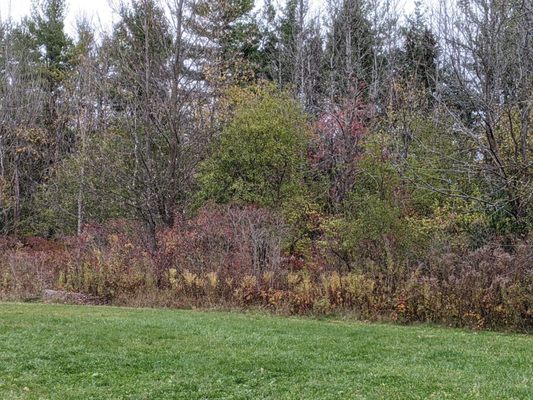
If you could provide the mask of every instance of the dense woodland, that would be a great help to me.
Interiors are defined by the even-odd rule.
[[[109,32],[98,31],[87,21],[80,18],[74,38],[64,32],[65,0],[41,0],[21,23],[7,19],[0,23],[0,263],[0,298],[32,298],[45,289],[61,289],[93,295],[115,304],[162,306],[259,307],[287,313],[352,314],[361,318],[424,321],[483,328],[533,329],[533,134],[533,3],[529,0],[447,0],[430,12],[419,3],[413,15],[403,15],[393,0],[326,0],[317,18],[305,0],[256,3],[252,0],[132,0],[117,7],[118,21]]]

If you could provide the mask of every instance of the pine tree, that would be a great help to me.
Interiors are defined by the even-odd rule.
[[[211,87],[224,86],[245,81],[253,80],[258,72],[260,63],[260,55],[259,48],[260,44],[259,29],[251,13],[254,7],[254,0],[200,0],[191,5],[192,14],[187,23],[188,28],[192,36],[196,38],[197,50],[202,56],[198,63],[198,67],[204,78]]]
[[[421,11],[421,6],[418,1],[416,10],[413,18],[409,19],[408,26],[404,28],[403,32],[404,40],[403,52],[404,56],[404,67],[402,71],[404,79],[420,87],[426,94],[430,103],[432,95],[435,90],[437,77],[437,62],[438,52],[437,41],[433,33],[426,23]]]
[[[278,75],[279,69],[279,61],[278,52],[280,39],[278,33],[277,10],[273,3],[273,0],[265,0],[262,7],[261,16],[258,20],[259,34],[260,41],[259,46],[259,59],[260,63],[259,68],[259,76],[260,78],[272,81],[279,81]]]
[[[331,22],[327,36],[325,60],[325,72],[328,77],[328,94],[330,98],[341,97],[364,84],[368,85],[371,81],[376,39],[373,33],[371,25],[366,16],[368,5],[364,0],[341,0],[330,3]]]
[[[44,0],[40,3],[35,3],[31,19],[27,20],[28,31],[33,42],[32,52],[36,59],[38,67],[44,80],[44,89],[48,98],[43,119],[44,125],[50,137],[51,145],[49,153],[49,164],[55,164],[60,160],[62,155],[69,151],[72,144],[72,136],[68,131],[65,118],[63,118],[62,112],[65,104],[61,98],[62,85],[72,68],[72,58],[73,42],[64,31],[64,24],[66,13],[66,0]]]

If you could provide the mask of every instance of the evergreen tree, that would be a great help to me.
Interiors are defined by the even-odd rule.
[[[65,0],[43,0],[39,5],[34,8],[31,19],[29,22],[29,30],[35,41],[35,45],[39,50],[41,62],[46,66],[47,77],[53,90],[64,78],[64,74],[71,66],[71,51],[73,47],[73,42],[64,31],[64,22],[66,14],[66,5]]]
[[[66,124],[66,119],[62,117],[66,102],[61,98],[62,86],[72,68],[72,58],[73,42],[64,31],[64,22],[66,14],[66,0],[44,0],[39,3],[35,3],[31,19],[27,20],[28,31],[33,42],[32,52],[37,62],[44,81],[44,89],[48,98],[43,118],[43,122],[50,137],[49,164],[57,163],[65,153],[71,149],[73,144],[73,137]]]
[[[265,0],[262,9],[261,16],[258,21],[260,40],[259,51],[260,57],[259,76],[264,79],[272,81],[279,82],[279,59],[278,55],[279,43],[279,29],[277,19],[277,10],[273,3],[273,0]]]
[[[370,22],[367,18],[368,4],[363,0],[340,0],[330,3],[330,26],[327,34],[326,51],[324,58],[324,68],[328,80],[327,85],[328,96],[332,99],[346,95],[354,88],[358,88],[362,84],[370,85],[374,61],[376,37],[375,39]]]
[[[271,3],[266,3],[264,14],[268,19],[267,28],[263,30],[267,36],[267,44],[264,48],[265,59],[269,61],[265,63],[269,68],[269,78],[273,80],[281,87],[290,88],[308,110],[315,112],[320,99],[321,85],[321,73],[320,66],[323,52],[320,25],[317,19],[308,20],[308,2],[304,0],[287,0],[278,19],[275,18],[275,11]]]
[[[437,62],[438,52],[437,41],[434,34],[426,24],[420,8],[420,4],[418,1],[414,17],[409,19],[408,25],[403,29],[404,43],[403,49],[404,57],[404,66],[402,73],[405,80],[416,85],[425,91],[430,102],[436,87],[437,73]]]
[[[196,38],[197,52],[202,55],[198,59],[198,68],[211,87],[225,86],[240,82],[253,80],[256,76],[261,62],[259,48],[260,44],[259,29],[252,15],[254,0],[201,0],[191,4],[191,16],[188,21],[187,25],[191,35]]]

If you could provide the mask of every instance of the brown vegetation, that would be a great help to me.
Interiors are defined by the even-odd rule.
[[[65,238],[60,244],[39,239],[26,239],[25,243],[4,241],[0,265],[0,294],[2,298],[18,299],[39,297],[44,289],[80,292],[92,298],[101,298],[110,304],[141,306],[197,307],[259,307],[276,312],[295,314],[348,314],[371,320],[382,319],[404,322],[423,321],[476,328],[510,328],[527,332],[533,328],[533,275],[530,268],[532,256],[530,240],[504,244],[495,240],[479,249],[433,253],[429,251],[425,260],[395,264],[391,261],[396,255],[392,247],[388,265],[374,262],[372,253],[363,265],[347,270],[343,263],[325,265],[324,260],[329,259],[328,249],[317,244],[314,255],[308,259],[289,256],[280,245],[279,232],[285,229],[282,220],[266,210],[254,207],[206,206],[193,220],[177,220],[175,226],[158,232],[158,245],[155,251],[146,244],[138,228],[124,221],[117,221],[104,226],[89,226],[80,237]]]

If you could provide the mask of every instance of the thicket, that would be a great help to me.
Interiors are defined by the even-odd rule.
[[[447,2],[438,21],[427,23],[420,9],[402,25],[385,1],[373,19],[367,1],[331,1],[326,27],[310,17],[304,1],[290,1],[279,9],[267,1],[262,15],[253,14],[253,2],[179,1],[166,11],[158,1],[137,1],[122,5],[113,31],[97,36],[88,22],[80,22],[76,41],[63,32],[64,1],[46,0],[22,23],[1,23],[0,186],[0,299],[34,299],[47,289],[87,293],[109,304],[184,307],[259,307],[282,313],[353,315],[360,318],[527,331],[533,330],[532,142],[531,125],[532,62],[527,17],[532,11],[521,2]]]
[[[475,250],[467,248],[439,251],[432,245],[423,257],[409,258],[398,252],[393,240],[385,240],[385,254],[367,249],[365,256],[349,266],[338,255],[338,245],[320,237],[314,244],[311,255],[307,257],[287,253],[285,242],[291,232],[282,219],[267,210],[252,206],[217,206],[210,203],[200,210],[194,219],[177,221],[175,226],[158,232],[158,251],[150,251],[140,228],[127,221],[117,221],[101,226],[87,226],[82,235],[65,239],[59,243],[36,238],[25,238],[23,242],[3,243],[0,264],[0,296],[5,299],[38,299],[45,288],[77,292],[98,296],[103,303],[133,306],[241,308],[260,307],[277,313],[315,315],[345,315],[368,320],[386,320],[406,323],[424,321],[452,326],[529,331],[533,329],[532,307],[531,240],[515,242],[510,252],[508,243],[494,241]]]

